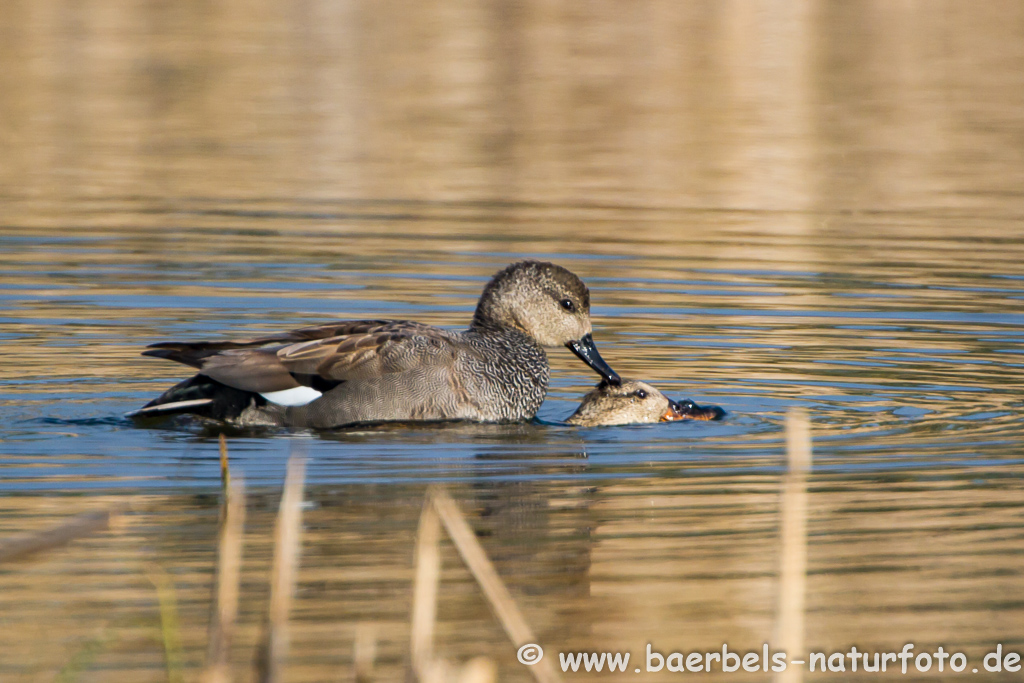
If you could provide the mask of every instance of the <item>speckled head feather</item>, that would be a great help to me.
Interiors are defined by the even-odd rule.
[[[552,263],[528,260],[514,263],[497,273],[485,287],[475,312],[472,326],[478,328],[513,328],[525,333],[544,346],[558,346],[580,339],[591,332],[589,290],[577,276],[568,270]]]
[[[689,399],[679,402],[673,401],[649,384],[636,380],[624,380],[618,385],[602,382],[584,396],[575,413],[567,419],[567,423],[582,426],[604,426],[690,420],[710,421],[723,419],[725,411],[716,406],[701,407]]]
[[[657,389],[647,383],[635,380],[627,380],[616,386],[603,382],[583,397],[581,404],[567,422],[573,424],[584,426],[615,425],[647,423],[669,420],[671,401]]]

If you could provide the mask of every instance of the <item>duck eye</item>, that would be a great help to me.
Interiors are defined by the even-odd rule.
[[[562,299],[559,303],[562,308],[568,312],[575,312],[575,306],[570,299]]]
[[[640,399],[644,399],[647,397],[647,393],[644,389],[639,389],[634,392],[634,396]]]

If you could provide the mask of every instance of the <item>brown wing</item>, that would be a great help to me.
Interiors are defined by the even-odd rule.
[[[317,383],[317,379],[335,383],[347,380],[400,371],[418,365],[440,361],[453,355],[452,334],[442,329],[414,322],[375,320],[371,321],[344,321],[303,328],[276,335],[240,342],[171,342],[152,345],[143,355],[167,358],[199,368],[203,374],[229,386],[248,391],[260,392],[279,391]]]
[[[409,328],[437,329],[419,323],[403,321],[375,320],[360,320],[356,321],[341,321],[302,328],[255,339],[240,341],[163,342],[149,345],[142,355],[169,359],[198,368],[202,367],[204,359],[228,350],[247,349],[307,341],[356,334],[366,334],[381,329],[397,325]]]
[[[227,350],[204,359],[201,365],[201,374],[216,380],[228,386],[245,391],[260,392],[274,392],[296,388],[302,385],[279,361],[273,350],[257,349],[243,349],[241,350]]]
[[[277,358],[292,374],[317,376],[331,381],[345,381],[399,372],[426,364],[450,361],[454,356],[456,347],[452,342],[451,334],[441,329],[416,323],[396,322],[343,335],[285,346],[277,350]]]
[[[298,342],[336,337],[401,331],[410,334],[416,333],[448,335],[445,330],[429,325],[412,321],[382,320],[358,320],[354,321],[341,321],[296,329],[280,335],[268,337],[267,340]]]

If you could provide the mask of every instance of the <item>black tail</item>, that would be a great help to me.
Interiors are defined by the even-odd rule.
[[[203,375],[199,374],[172,387],[140,409],[127,415],[133,418],[162,417],[176,414],[187,413],[222,421],[230,421],[239,417],[245,409],[251,405],[262,406],[266,404],[266,400],[258,394],[233,388]],[[146,355],[158,355],[147,351]]]

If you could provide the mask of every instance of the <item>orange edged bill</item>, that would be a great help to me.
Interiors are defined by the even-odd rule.
[[[707,406],[703,407],[698,405],[691,400],[688,399],[680,402],[669,400],[669,406],[659,420],[663,422],[682,420],[690,420],[713,421],[722,419],[726,414],[724,410],[717,406]]]

